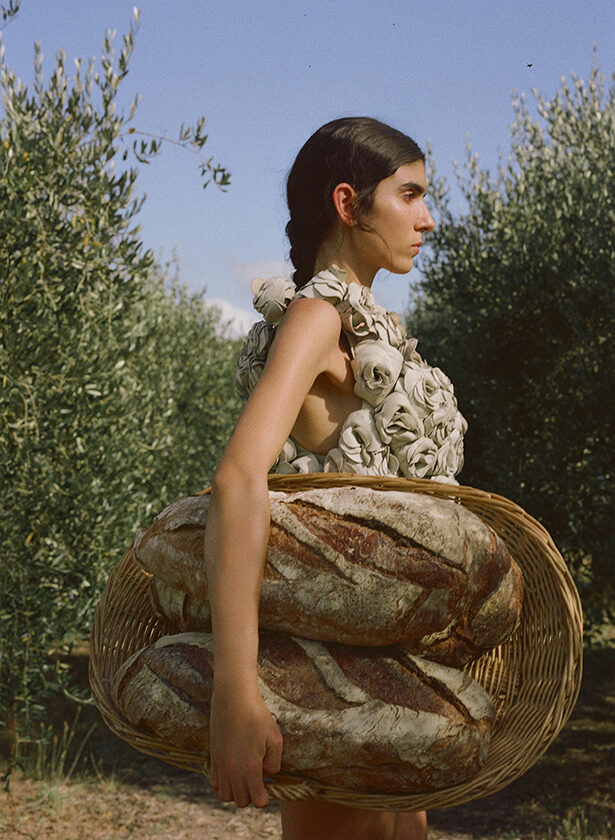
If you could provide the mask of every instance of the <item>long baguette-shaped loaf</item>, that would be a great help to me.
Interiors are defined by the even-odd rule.
[[[363,645],[403,644],[409,651],[457,666],[506,640],[518,624],[522,599],[521,575],[500,537],[480,519],[461,505],[419,493],[384,492],[358,486],[303,491],[290,494],[270,492],[271,524],[260,606],[260,626],[310,638]],[[167,507],[135,541],[135,559],[164,583],[152,583],[158,608],[181,629],[208,630],[207,583],[203,550],[209,497],[205,495],[185,498]],[[188,594],[189,600],[172,588]]]
[[[350,790],[404,792],[436,790],[469,779],[481,768],[487,754],[493,717],[492,702],[481,686],[463,672],[410,655],[399,649],[362,648],[310,641],[263,631],[259,651],[259,689],[270,711],[275,715],[283,736],[282,771],[298,774]],[[209,750],[209,719],[213,672],[212,638],[210,634],[190,633],[164,637],[135,654],[118,670],[113,687],[116,705],[134,725],[149,729],[170,744],[208,756]]]

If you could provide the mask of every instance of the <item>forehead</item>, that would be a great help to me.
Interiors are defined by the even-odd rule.
[[[411,184],[418,185],[425,189],[426,179],[425,165],[423,161],[419,160],[411,163],[403,164],[388,178],[383,180],[391,182],[392,185],[401,187],[405,184]]]

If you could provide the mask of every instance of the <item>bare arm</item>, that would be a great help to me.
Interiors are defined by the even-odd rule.
[[[261,774],[278,772],[281,756],[281,735],[258,694],[256,664],[258,648],[258,607],[269,528],[269,504],[267,488],[267,474],[290,432],[315,378],[328,369],[332,354],[337,350],[340,332],[340,317],[331,305],[321,300],[302,300],[291,305],[279,327],[261,379],[250,397],[222,457],[214,479],[205,540],[205,552],[213,626],[215,667],[211,723],[211,780],[222,800],[234,799],[238,805],[265,805],[267,800]]]

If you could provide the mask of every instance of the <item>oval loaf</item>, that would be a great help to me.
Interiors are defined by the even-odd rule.
[[[499,536],[479,518],[461,505],[424,494],[384,491],[354,486],[311,490],[292,493],[270,492],[271,523],[259,614],[262,627],[314,639],[361,645],[402,644],[409,651],[450,665],[461,665],[507,639],[518,625],[522,600],[521,573]],[[167,507],[135,541],[135,559],[158,579],[152,582],[155,607],[181,630],[210,630],[203,550],[209,495],[187,497]]]
[[[263,699],[278,721],[283,738],[282,770],[348,790],[403,792],[435,790],[461,782],[477,773],[486,758],[493,716],[493,704],[482,687],[463,672],[408,654],[399,649],[360,648],[298,639],[264,631],[259,642],[259,687]],[[116,705],[134,725],[149,729],[171,744],[208,756],[209,746],[209,718],[213,673],[212,639],[210,634],[190,633],[164,637],[133,655],[116,674],[113,686]]]

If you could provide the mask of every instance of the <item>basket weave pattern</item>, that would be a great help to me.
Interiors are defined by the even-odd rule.
[[[467,782],[435,792],[404,794],[370,794],[333,788],[310,780],[279,775],[267,782],[268,792],[273,799],[303,799],[317,796],[355,807],[411,811],[449,807],[492,794],[521,776],[547,749],[571,715],[580,688],[582,663],[582,616],[579,596],[562,558],[545,529],[512,501],[480,490],[424,480],[320,473],[305,475],[269,475],[269,489],[290,492],[318,488],[357,485],[374,489],[426,493],[462,504],[491,526],[505,542],[523,572],[525,592],[521,624],[514,636],[465,668],[488,691],[494,703],[496,714],[489,755],[480,772]],[[113,676],[128,656],[164,635],[178,632],[172,625],[152,613],[147,588],[150,575],[134,563],[131,546],[111,575],[97,609],[91,636],[90,678],[92,693],[110,730],[139,750],[186,770],[203,771],[205,756],[178,749],[152,733],[138,730],[115,708],[110,691]]]

